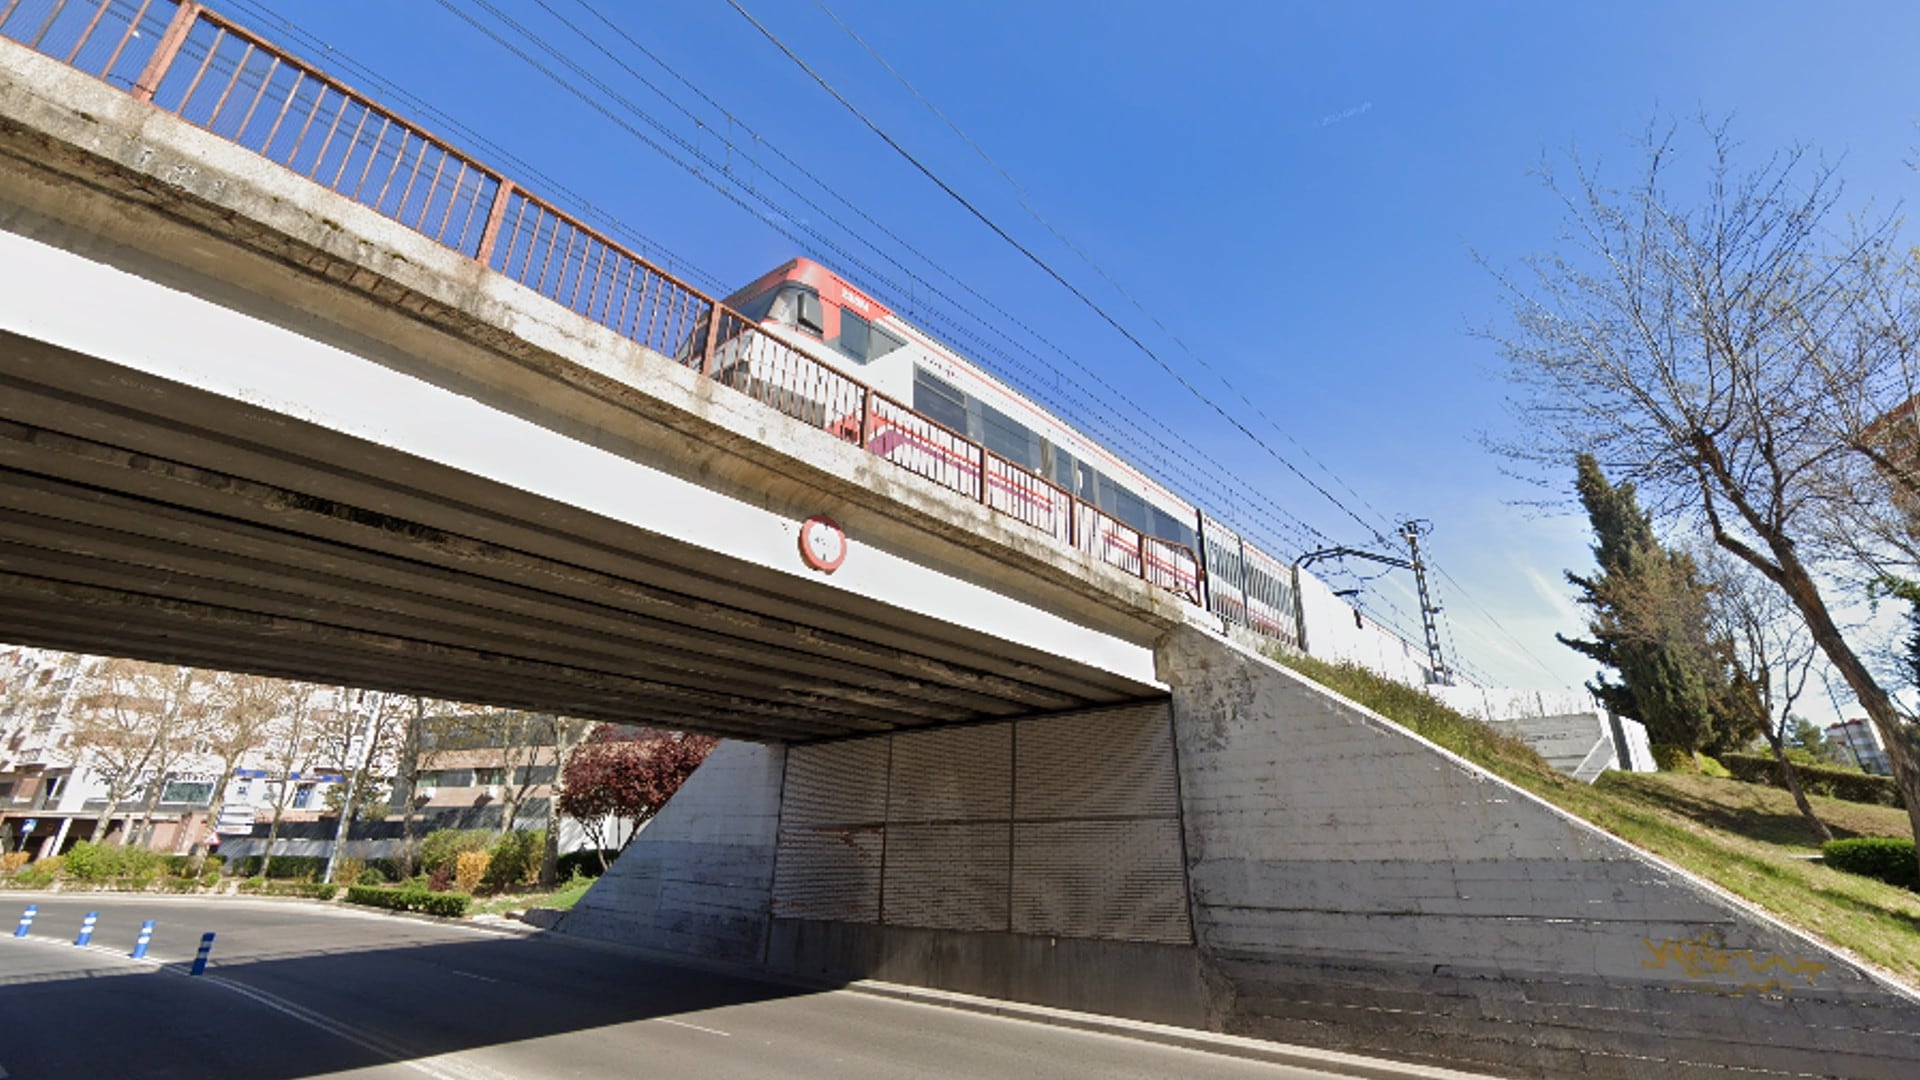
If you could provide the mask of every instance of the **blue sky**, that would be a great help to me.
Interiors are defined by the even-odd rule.
[[[1897,204],[1914,183],[1918,5],[1894,3],[1376,3],[1146,2],[825,0],[827,5],[1016,180],[1033,207],[810,0],[738,0],[891,136],[1139,336],[1153,351],[1341,504],[1330,501],[1218,415],[907,164],[720,0],[526,0],[484,0],[532,32],[509,30],[478,0],[235,0],[214,6],[372,90],[348,59],[425,100],[670,253],[696,282],[730,290],[796,253],[812,253],[938,331],[948,317],[992,345],[954,344],[1042,398],[1290,559],[1310,542],[1378,546],[1371,532],[1406,517],[1428,518],[1444,616],[1466,668],[1512,686],[1570,686],[1591,671],[1551,636],[1581,628],[1561,571],[1589,565],[1584,519],[1516,506],[1538,493],[1506,475],[1480,439],[1515,432],[1491,347],[1471,332],[1499,319],[1499,294],[1474,254],[1503,269],[1555,242],[1558,211],[1532,172],[1571,151],[1626,167],[1648,118],[1732,113],[1737,134],[1755,154],[1805,141],[1841,164],[1852,197]],[[659,128],[581,82],[618,124],[449,12],[453,6],[538,58],[542,38],[657,121]],[[1417,631],[1411,582],[1397,572],[1365,583],[1368,610]],[[714,190],[736,182],[740,199],[774,191],[779,210],[751,213]],[[699,163],[697,176],[647,145],[629,127]],[[600,24],[596,11],[673,68],[671,74]],[[1322,565],[1339,588],[1376,572]],[[1056,230],[1125,289],[1121,294],[1052,233]],[[590,31],[612,59],[556,20],[553,11]],[[781,231],[823,233],[803,247]],[[1089,370],[1114,389],[1087,392]],[[640,84],[649,79],[696,118]]]

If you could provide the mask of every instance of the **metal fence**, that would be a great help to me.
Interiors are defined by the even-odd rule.
[[[904,469],[1025,523],[1089,556],[1199,603],[1201,564],[1188,547],[1148,535],[808,355],[798,345],[755,325],[582,222],[539,199],[429,132],[192,0],[0,0],[0,33],[289,169],[493,269],[556,303],[806,423],[845,438]]]

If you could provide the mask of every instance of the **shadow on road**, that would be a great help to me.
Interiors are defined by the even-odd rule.
[[[16,1080],[38,1077],[237,1077],[286,1080],[411,1061],[415,1067],[396,1071],[468,1078],[512,1075],[512,1071],[465,1063],[435,1064],[436,1057],[673,1016],[804,995],[810,990],[674,965],[623,950],[553,938],[472,935],[474,939],[307,951],[290,940],[284,949],[222,959],[204,979],[133,963],[120,954],[78,949],[45,936],[23,942],[0,936],[0,1065]]]

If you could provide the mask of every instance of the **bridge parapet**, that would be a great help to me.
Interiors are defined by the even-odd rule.
[[[15,40],[304,178],[504,277],[625,339],[751,396],[800,422],[876,452],[905,438],[941,452],[887,456],[889,463],[1037,530],[1093,560],[1199,603],[1199,561],[1192,550],[1133,528],[1046,479],[807,355],[780,334],[755,325],[642,256],[430,132],[221,14],[192,0],[147,0],[134,10],[110,0],[16,0],[0,12],[0,36]],[[750,356],[753,378],[740,376]]]

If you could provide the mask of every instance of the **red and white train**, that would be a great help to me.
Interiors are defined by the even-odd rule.
[[[765,274],[723,301],[739,319],[724,318],[710,359],[700,358],[716,378],[799,418],[862,444],[883,457],[1051,533],[1100,559],[1174,590],[1228,619],[1269,635],[1297,641],[1298,618],[1289,571],[1099,444],[941,343],[829,269],[798,257]],[[752,332],[755,325],[780,329],[780,340]],[[686,362],[704,334],[704,325],[682,352]]]

